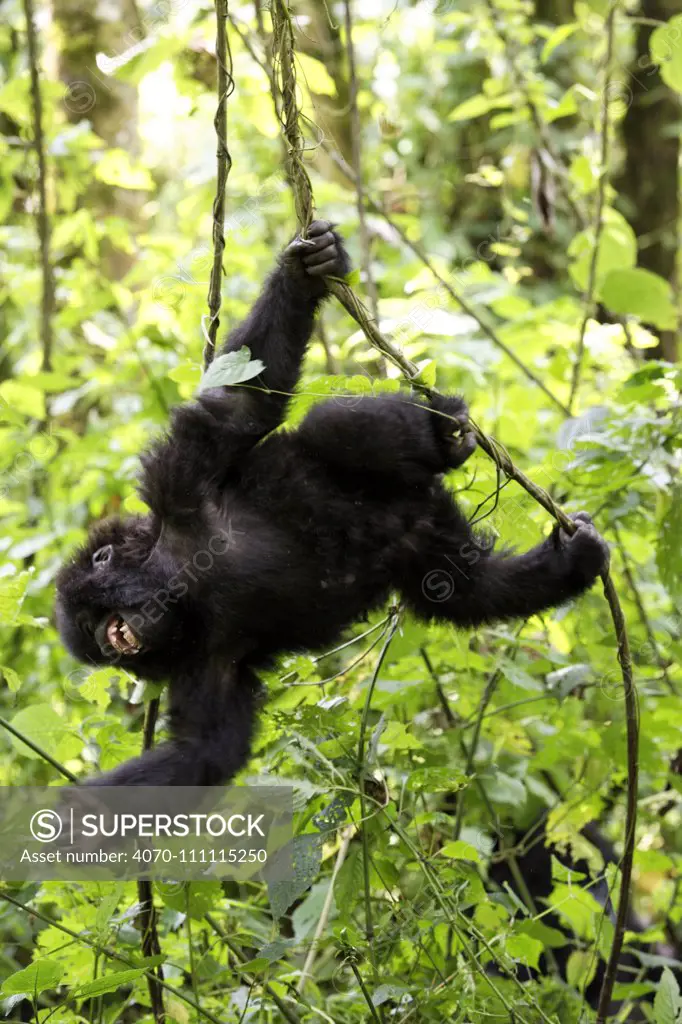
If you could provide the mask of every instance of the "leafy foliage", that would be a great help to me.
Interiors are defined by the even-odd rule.
[[[337,650],[286,659],[268,678],[269,697],[248,778],[292,786],[296,811],[295,880],[278,886],[210,882],[156,888],[164,978],[180,995],[164,992],[170,1020],[284,1021],[282,1004],[302,1022],[579,1021],[589,1020],[614,931],[605,898],[616,887],[625,802],[624,712],[612,633],[602,596],[595,590],[575,607],[511,628],[460,634],[401,616],[377,677],[374,668],[394,619],[378,613]],[[647,269],[617,177],[607,184],[601,233],[592,218],[600,185],[601,97],[594,71],[605,55],[606,0],[581,0],[555,25],[524,0],[377,2],[355,7],[365,179],[374,204],[368,215],[382,326],[438,387],[465,392],[477,422],[501,438],[520,466],[569,510],[589,509],[612,545],[613,570],[632,636],[642,735],[634,904],[643,933],[626,932],[628,967],[617,979],[618,1009],[663,1024],[681,1021],[681,786],[671,765],[682,746],[680,366],[662,358],[657,332],[679,332],[679,285]],[[207,4],[177,5],[168,19],[143,4],[145,45],[118,53],[93,106],[77,106],[100,88],[84,60],[79,94],[44,61],[43,89],[56,298],[52,365],[43,362],[29,79],[22,11],[11,1],[0,32],[0,519],[0,669],[4,720],[76,775],[110,767],[140,750],[144,690],[121,672],[83,670],[61,648],[52,620],[53,577],[63,557],[100,515],[140,511],[135,488],[139,447],[197,387],[249,380],[262,369],[245,355],[215,362],[200,386],[214,187],[214,14]],[[3,904],[2,1005],[9,1019],[45,1022],[152,1021],[133,885],[49,883],[5,890],[47,920]],[[276,120],[263,69],[257,21],[249,7],[229,5],[249,46],[231,29],[237,91],[229,102],[231,168],[222,319],[224,328],[241,319],[294,223]],[[291,425],[324,397],[398,389],[340,308],[330,303],[288,418]],[[350,160],[347,71],[338,54],[337,10],[306,3],[299,35],[304,109]],[[504,545],[530,546],[547,527],[545,514],[511,483],[499,489],[494,465],[480,453],[450,482],[469,512]],[[319,145],[309,157],[320,212],[342,225],[358,266],[362,257],[355,193]],[[435,269],[563,403],[567,402],[581,324],[587,315],[583,369],[574,414],[565,418],[399,237],[421,241]],[[3,785],[58,784],[56,768],[19,739],[4,732]],[[677,15],[651,32],[650,51],[668,88],[682,95],[682,23]],[[622,10],[617,19],[613,61],[624,81],[637,24]],[[615,163],[624,159],[625,87],[607,105]],[[594,309],[585,302],[597,240]],[[543,188],[534,184],[538,149],[544,154]],[[62,26],[53,44],[63,57],[70,41]]]

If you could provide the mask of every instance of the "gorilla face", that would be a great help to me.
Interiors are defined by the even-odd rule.
[[[121,664],[142,677],[154,679],[166,676],[182,643],[181,594],[171,595],[167,581],[173,573],[168,557],[157,543],[157,530],[149,517],[132,517],[124,521],[113,519],[97,524],[91,531],[87,543],[57,575],[56,624],[66,647],[79,660],[92,664]]]

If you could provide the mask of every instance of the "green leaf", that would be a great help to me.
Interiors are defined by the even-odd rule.
[[[555,49],[568,39],[579,27],[576,21],[571,23],[563,24],[558,26],[554,29],[545,43],[541,55],[541,60],[543,64],[548,61]]]
[[[335,96],[336,92],[335,82],[323,62],[303,52],[299,49],[295,58],[299,69],[299,84],[304,82],[311,93]]]
[[[229,352],[217,357],[202,376],[199,387],[200,392],[210,388],[238,384],[258,376],[266,368],[260,360],[251,360],[249,349],[245,346],[235,352]]]
[[[216,881],[193,881],[179,886],[173,883],[158,883],[158,890],[164,903],[173,909],[183,913],[187,913],[192,918],[198,920],[215,907],[221,899],[223,894],[221,884]]]
[[[484,777],[483,782],[488,798],[494,802],[507,804],[517,808],[523,806],[526,801],[526,790],[522,782],[500,771],[496,771],[493,777]]]
[[[447,843],[440,849],[440,855],[447,858],[466,860],[476,862],[480,861],[480,857],[479,853],[474,846],[462,840],[458,840]]]
[[[661,976],[654,1002],[654,1014],[655,1024],[678,1024],[682,1009],[682,1000],[677,982],[671,970],[665,966]]]
[[[111,703],[111,696],[108,691],[111,686],[122,678],[122,673],[109,665],[89,673],[79,688],[83,699],[96,704],[100,709],[104,709]]]
[[[8,687],[11,692],[17,692],[21,686],[21,678],[15,670],[6,666],[0,666],[0,673],[3,677]]]
[[[34,419],[41,420],[45,418],[45,402],[43,390],[14,380],[5,380],[0,386],[0,399],[4,400],[13,410]]]
[[[3,982],[1,991],[3,996],[15,994],[25,994],[29,997],[57,987],[64,973],[63,965],[54,960],[46,959],[39,959],[24,969],[13,974]]]
[[[676,91],[682,93],[682,15],[675,15],[665,24],[655,29],[650,38],[650,51],[653,61],[660,65],[660,72],[662,80]]]
[[[75,998],[80,1000],[100,995],[114,991],[120,987],[136,980],[145,974],[145,969],[129,969],[123,971],[115,972],[101,977],[79,988],[74,994]]]
[[[423,745],[416,737],[407,731],[407,727],[401,723],[397,722],[389,722],[381,738],[381,744],[395,750],[421,750]]]
[[[60,740],[68,733],[63,719],[49,703],[33,704],[21,710],[12,718],[11,723],[14,727],[32,741],[52,754],[55,750]],[[10,740],[15,749],[22,755],[30,759],[41,759],[39,755],[18,738],[10,735]]]
[[[296,836],[279,855],[283,857],[291,856],[293,870],[290,877],[268,883],[268,892],[273,918],[281,918],[293,903],[310,887],[318,874],[321,861],[321,836],[315,833]]]
[[[639,268],[612,270],[606,277],[600,289],[601,298],[607,307],[613,312],[620,315],[633,315],[664,330],[676,328],[677,318],[671,285],[661,277],[647,270]]]
[[[180,364],[169,371],[167,376],[176,383],[186,383],[196,387],[199,385],[202,375],[202,370],[200,365],[196,363],[187,361]]]
[[[535,969],[539,967],[539,958],[543,951],[543,946],[541,942],[527,935],[519,934],[515,934],[507,937],[505,944],[507,953],[515,960]]]
[[[488,113],[494,109],[512,107],[513,97],[509,94],[504,96],[488,97],[479,93],[463,102],[453,109],[448,116],[447,120],[451,122],[458,122],[471,120]]]
[[[635,267],[637,256],[637,243],[635,233],[622,215],[612,208],[607,208],[604,212],[604,222],[600,240],[596,275],[598,288],[606,275],[615,270]],[[568,254],[573,261],[569,269],[576,286],[583,291],[587,288],[594,244],[594,232],[591,228],[577,234],[569,245]]]
[[[125,189],[152,191],[155,187],[153,179],[149,171],[142,167],[134,165],[128,153],[121,149],[108,149],[95,167],[95,177],[99,180],[110,185]]]
[[[568,983],[580,992],[590,984],[594,977],[599,960],[599,955],[593,950],[575,950],[569,955],[566,971]]]

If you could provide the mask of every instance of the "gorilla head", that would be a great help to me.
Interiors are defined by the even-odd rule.
[[[153,679],[167,678],[170,668],[184,652],[183,639],[189,619],[185,598],[187,587],[178,587],[174,595],[169,594],[168,582],[173,573],[173,561],[158,542],[158,531],[150,517],[136,516],[125,520],[109,519],[96,524],[92,529],[87,542],[57,576],[56,622],[65,645],[78,660],[95,665],[116,663],[129,668],[142,678]]]

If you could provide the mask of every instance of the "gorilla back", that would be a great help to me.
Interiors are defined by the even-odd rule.
[[[607,547],[584,512],[575,517],[578,529],[570,539],[559,529],[526,555],[499,557],[474,533],[442,483],[441,474],[464,463],[476,446],[462,399],[441,395],[428,403],[408,395],[329,401],[314,408],[296,431],[272,433],[285,417],[288,395],[294,390],[318,306],[326,294],[325,274],[344,275],[349,267],[341,239],[326,221],[311,224],[309,241],[296,240],[285,250],[248,318],[226,339],[224,353],[246,346],[265,367],[254,386],[213,388],[173,413],[170,429],[143,457],[142,495],[151,510],[149,516],[96,524],[86,545],[57,577],[57,623],[66,646],[78,659],[93,664],[119,662],[142,678],[169,681],[171,737],[167,743],[88,783],[92,785],[221,784],[247,762],[258,703],[259,683],[254,671],[282,651],[318,648],[335,640],[345,627],[398,591],[414,613],[468,627],[497,619],[525,617],[578,595],[591,584],[608,560]]]

